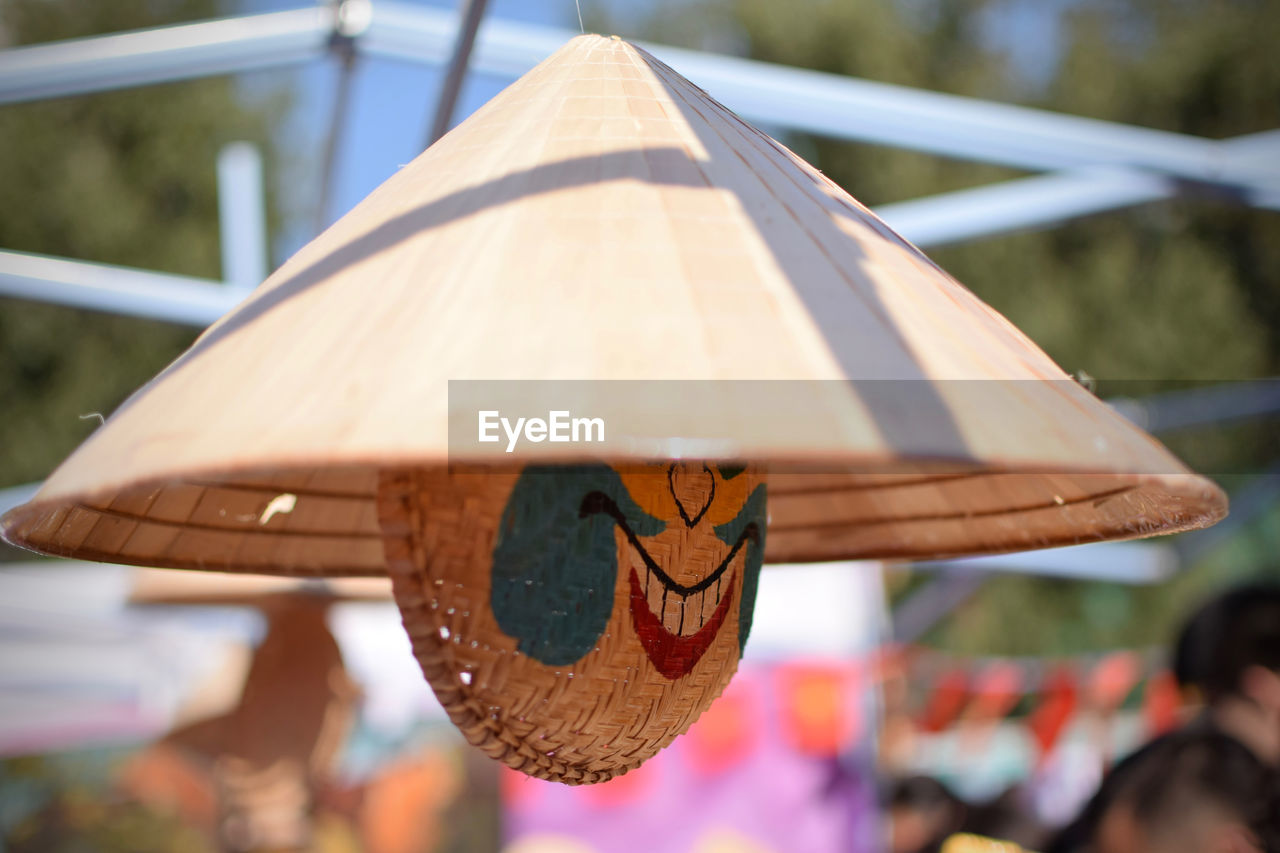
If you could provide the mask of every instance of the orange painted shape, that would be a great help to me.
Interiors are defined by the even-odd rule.
[[[819,665],[794,665],[782,669],[779,675],[782,682],[784,701],[784,730],[795,749],[804,754],[827,756],[837,755],[851,742],[857,723],[856,711],[849,699],[850,673],[847,668]]]

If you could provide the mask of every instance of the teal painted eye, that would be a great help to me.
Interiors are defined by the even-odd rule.
[[[746,465],[720,464],[716,466],[724,480],[730,480],[741,474],[746,469]]]
[[[760,483],[753,491],[737,515],[726,523],[715,527],[715,534],[722,541],[731,546],[746,537],[746,550],[743,566],[742,590],[739,607],[739,635],[740,653],[744,648],[751,626],[760,572],[763,564],[767,518],[766,493],[766,484]]]
[[[646,513],[633,501],[617,473],[604,464],[572,466],[526,466],[514,486],[499,525],[493,555],[490,604],[501,631],[516,639],[521,652],[546,665],[569,665],[592,651],[606,627],[613,609],[617,567],[617,548],[614,533],[615,518],[603,513],[586,511],[583,501],[592,495],[609,498],[638,536],[657,536],[667,525]]]

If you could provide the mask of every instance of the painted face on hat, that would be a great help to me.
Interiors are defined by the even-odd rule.
[[[536,776],[572,783],[600,782],[638,765],[679,735],[717,697],[732,676],[748,635],[765,541],[765,488],[761,472],[751,467],[681,462],[646,465],[529,466],[519,471],[403,471],[383,475],[379,506],[385,548],[398,602],[423,671],[455,723],[472,743],[511,766]]]

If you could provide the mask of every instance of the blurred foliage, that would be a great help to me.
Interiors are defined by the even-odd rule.
[[[112,792],[107,779],[111,759],[88,752],[82,756],[54,758],[35,756],[8,759],[0,763],[0,848],[8,853],[168,853],[181,850],[185,853],[215,853],[216,847],[200,832],[184,825],[176,815],[160,813]]]
[[[273,121],[288,107],[285,94],[269,93],[249,102],[229,78],[215,78],[7,106],[0,110],[0,178],[6,204],[0,206],[1,248],[220,279],[215,163],[218,150],[229,141],[248,140],[262,147],[271,170]],[[0,408],[6,415],[0,450],[0,487],[41,479],[99,423],[93,412],[107,414],[195,339],[196,329],[10,299],[0,299]],[[213,0],[7,0],[0,4],[0,40],[9,46],[219,16],[225,4]],[[278,223],[273,199],[269,199],[269,223]]]
[[[1030,9],[1033,0],[814,0],[786,4],[767,0],[664,0],[640,27],[644,37],[660,42],[739,53],[771,62],[1215,138],[1280,128],[1280,68],[1269,33],[1280,32],[1280,4],[1259,0],[1082,0],[1057,4],[1059,54],[1028,57],[1002,52],[991,35],[993,20]],[[1200,382],[1272,376],[1280,369],[1280,215],[1248,208],[1211,188],[1190,186],[1178,200],[1100,215],[1041,231],[993,237],[929,251],[932,257],[1026,332],[1068,371],[1084,370],[1099,380],[1099,393],[1135,396]],[[1277,519],[1267,515],[1208,553],[1193,570],[1159,586],[1140,587],[1013,576],[991,578],[979,593],[930,633],[928,641],[961,653],[1056,654],[1165,643],[1195,601],[1227,582],[1274,571]],[[782,140],[861,200],[875,206],[1019,176],[1009,169],[793,133]],[[1207,472],[1258,472],[1277,459],[1273,421],[1170,435],[1170,442],[1187,461]],[[902,570],[890,573],[890,594],[899,601],[929,577]],[[598,11],[592,28],[611,30]]]
[[[1113,583],[1068,581],[1016,575],[990,577],[980,591],[925,637],[928,643],[962,654],[1060,655],[1127,647],[1167,646],[1195,607],[1225,587],[1257,579],[1280,584],[1280,565],[1274,558],[1280,551],[1280,507],[1272,506],[1268,512],[1215,547],[1190,571],[1182,572],[1162,584],[1135,586]]]

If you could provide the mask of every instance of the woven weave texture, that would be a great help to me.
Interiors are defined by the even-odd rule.
[[[379,515],[395,595],[421,669],[453,721],[471,743],[517,770],[545,779],[574,784],[601,782],[637,766],[687,729],[721,692],[737,668],[741,645],[740,605],[751,544],[736,549],[719,538],[732,524],[762,480],[751,468],[729,479],[696,467],[672,475],[666,465],[621,472],[626,494],[649,516],[663,515],[661,532],[635,540],[675,583],[690,589],[709,578],[717,583],[683,596],[644,574],[649,567],[621,523],[608,522],[616,566],[605,590],[561,591],[605,594],[608,602],[608,621],[581,659],[550,665],[521,650],[521,642],[501,628],[492,606],[499,528],[521,474],[514,470],[480,473],[440,469],[385,472],[379,487]],[[641,607],[663,623],[662,636],[686,639],[704,631],[712,637],[685,674],[673,679],[660,673],[637,632],[635,611]],[[571,569],[554,567],[546,576],[529,577],[515,585],[530,590],[529,608],[539,607],[538,586],[574,583]],[[577,548],[590,517],[582,517],[560,533]],[[545,620],[581,620],[581,612],[548,610],[534,615]],[[643,601],[633,601],[633,577],[648,587]],[[748,602],[754,598],[754,576],[748,578]],[[556,536],[545,536],[543,547],[554,548]],[[744,529],[737,541],[746,542],[755,531]],[[716,612],[724,613],[722,624],[710,624]],[[570,489],[582,480],[569,478]]]

